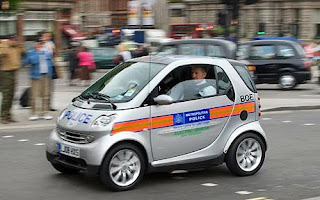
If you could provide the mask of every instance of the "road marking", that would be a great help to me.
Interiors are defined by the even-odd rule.
[[[38,143],[33,145],[37,146],[44,146],[46,144],[44,143]]]
[[[237,191],[239,192],[234,192],[241,195],[245,195],[252,194],[252,192],[246,191]]]
[[[7,136],[2,136],[2,138],[11,138],[15,136],[12,135],[5,135]]]
[[[293,121],[288,120],[286,121],[281,121],[284,123],[291,123]]]
[[[314,126],[316,124],[311,123],[307,123],[302,125],[309,126]]]
[[[218,184],[212,183],[205,183],[200,185],[203,185],[201,186],[213,187],[218,186]]]
[[[260,192],[266,192],[268,190],[262,189],[260,189],[256,191]]]
[[[16,140],[20,142],[26,142],[30,140],[26,139],[22,139],[20,140]]]
[[[274,199],[270,199],[266,197],[256,197],[258,198],[245,199],[248,200],[272,200]]]
[[[260,120],[265,120],[265,121],[273,119],[271,118],[263,118]]]

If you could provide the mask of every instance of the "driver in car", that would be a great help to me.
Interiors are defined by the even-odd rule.
[[[184,82],[179,83],[171,89],[168,93],[168,95],[172,97],[174,101],[177,101],[195,99],[201,97],[205,97],[214,95],[217,93],[215,88],[213,85],[215,84],[215,80],[210,79],[206,79],[207,73],[207,71],[205,67],[199,66],[193,66],[192,69],[191,73],[192,77],[192,80],[182,81]]]

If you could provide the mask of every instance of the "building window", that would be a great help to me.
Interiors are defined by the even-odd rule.
[[[185,16],[185,12],[184,9],[180,8],[181,9],[176,8],[178,9],[170,9],[170,13],[169,11],[170,15],[170,17],[184,17]]]

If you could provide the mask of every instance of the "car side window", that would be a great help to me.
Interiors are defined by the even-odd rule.
[[[171,46],[165,46],[161,49],[160,50],[158,53],[160,55],[172,55],[177,54],[177,47],[173,45],[169,45]]]
[[[276,56],[275,46],[273,45],[255,45],[251,47],[251,53],[250,58],[255,60],[259,60],[264,59],[262,60],[269,59],[274,59]]]
[[[225,56],[224,56],[223,51],[221,47],[216,45],[207,45],[207,56],[214,57],[227,57]]]
[[[278,48],[278,56],[282,58],[287,58],[294,57],[295,55],[294,49],[291,47],[287,45],[279,45]]]
[[[249,48],[249,45],[239,45],[237,52],[237,60],[241,60],[248,59],[249,57],[249,50],[248,52]]]
[[[202,65],[192,65],[182,66],[177,68],[167,75],[159,85],[159,95],[164,94],[168,95],[173,98],[174,102],[186,101],[191,100],[199,99],[216,95],[217,93],[217,83],[215,71],[215,67],[211,65],[206,65],[200,64]]]
[[[223,70],[223,69],[217,66],[216,69],[217,73],[218,87],[218,94],[223,95],[225,95],[228,89],[230,89],[230,87],[232,87],[230,80],[226,74]]]
[[[179,54],[184,55],[190,55],[205,56],[205,52],[204,45],[200,44],[180,44],[179,47]]]

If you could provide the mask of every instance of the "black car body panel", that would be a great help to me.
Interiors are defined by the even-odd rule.
[[[256,66],[255,77],[255,83],[278,83],[279,78],[282,74],[287,73],[293,74],[297,80],[297,84],[306,82],[307,80],[311,80],[311,68],[305,66],[306,58],[305,58],[303,49],[298,43],[290,41],[284,40],[260,40],[256,41],[252,41],[240,44],[239,49],[237,53],[237,60],[244,60],[251,65]]]

